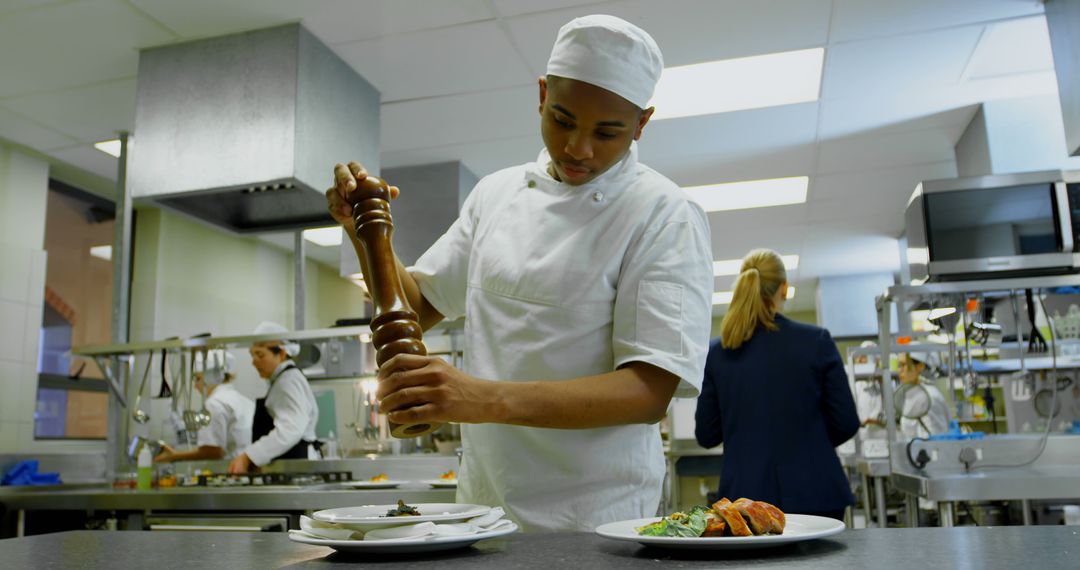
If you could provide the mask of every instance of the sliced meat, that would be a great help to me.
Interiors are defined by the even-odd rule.
[[[721,509],[731,504],[731,501],[725,497],[724,497],[712,505],[712,509],[717,512]]]
[[[752,536],[752,532],[737,509],[731,504],[718,508],[713,507],[719,515],[723,518],[732,536]],[[721,504],[718,501],[717,505]]]
[[[776,534],[782,534],[786,526],[786,517],[782,510],[775,506],[766,502],[760,501],[755,501],[755,503],[760,505],[771,514],[776,524],[774,532]]]
[[[740,498],[731,504],[742,516],[746,521],[754,534],[759,535],[782,532],[782,528],[772,515],[769,510],[764,507],[762,503],[757,502],[744,498]]]
[[[727,526],[722,517],[710,514],[707,518],[707,525],[702,537],[720,537],[724,535]]]

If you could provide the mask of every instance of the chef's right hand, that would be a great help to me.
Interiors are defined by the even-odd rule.
[[[350,237],[355,239],[355,223],[352,218],[352,206],[347,200],[348,194],[357,189],[357,180],[362,180],[369,175],[364,166],[356,162],[349,162],[348,165],[337,164],[334,169],[334,186],[325,192],[328,202],[328,209],[334,220],[343,226]],[[391,199],[395,199],[401,191],[395,186],[389,186]]]
[[[164,463],[172,462],[174,459],[175,450],[166,444],[161,445],[161,451],[153,458],[153,462]]]

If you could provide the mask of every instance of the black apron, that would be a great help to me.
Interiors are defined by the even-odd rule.
[[[257,441],[271,432],[274,428],[274,420],[266,405],[266,401],[269,396],[269,392],[273,390],[276,384],[276,380],[271,386],[266,397],[257,399],[255,403],[255,410],[252,427],[252,441]],[[302,439],[288,451],[270,460],[285,459],[308,459],[308,446],[318,442],[309,442]],[[298,367],[290,363],[281,372],[278,376]]]

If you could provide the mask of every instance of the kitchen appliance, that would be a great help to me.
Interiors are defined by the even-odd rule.
[[[375,363],[375,353],[369,339],[339,338],[300,342],[301,351],[296,360],[304,375],[310,380],[344,378],[355,378],[365,376],[373,376],[377,370]]]
[[[905,215],[908,245],[907,258],[913,282],[942,281],[1075,273],[1080,272],[1080,171],[1046,171],[1038,172],[924,181],[917,186],[909,201]]]

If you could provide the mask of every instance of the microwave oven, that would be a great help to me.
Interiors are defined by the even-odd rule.
[[[905,215],[907,243],[907,261],[913,282],[958,280],[1076,273],[1080,270],[1080,171],[1046,171],[927,181],[920,183],[909,200]]]

